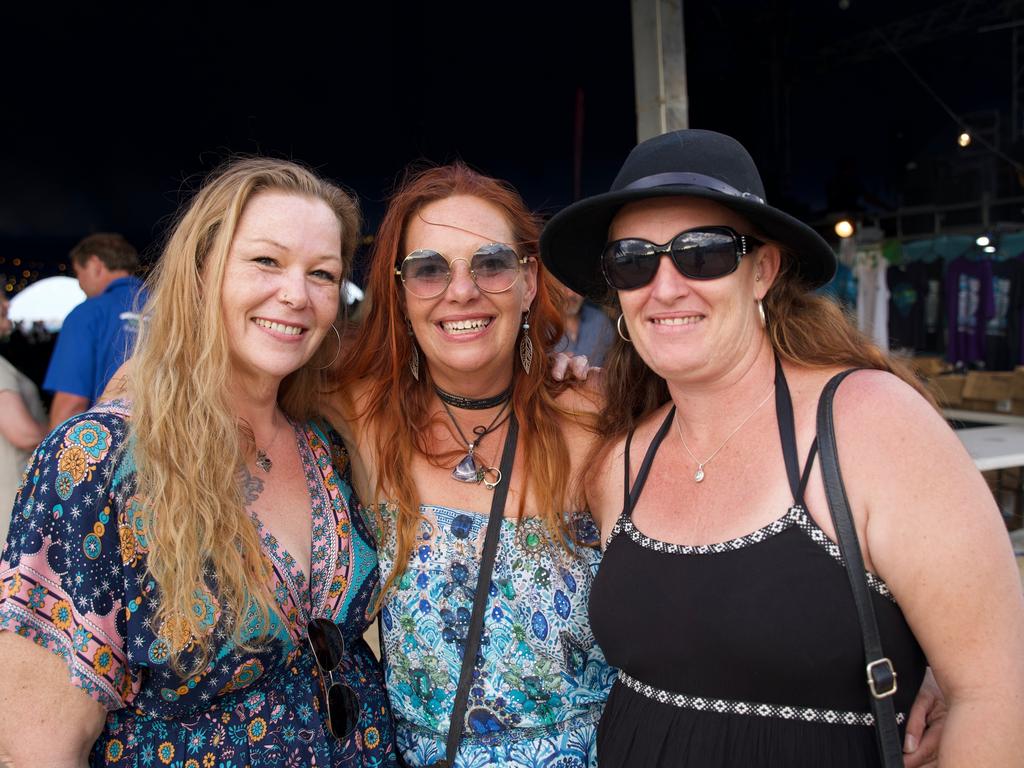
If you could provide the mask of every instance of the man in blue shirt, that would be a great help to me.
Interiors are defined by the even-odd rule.
[[[600,308],[584,300],[583,296],[559,284],[564,299],[563,310],[564,334],[556,346],[555,351],[575,355],[587,356],[589,365],[599,367],[603,365],[605,356],[613,341],[615,332],[613,323]]]
[[[43,387],[55,393],[50,410],[50,427],[54,427],[70,417],[85,410],[95,402],[112,376],[131,353],[146,296],[141,281],[134,275],[139,265],[136,249],[120,234],[96,233],[85,238],[70,251],[72,268],[87,299],[71,311],[65,319],[53,352]]]

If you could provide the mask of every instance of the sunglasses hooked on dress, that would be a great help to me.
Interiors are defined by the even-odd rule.
[[[649,284],[657,273],[662,255],[668,255],[678,272],[688,278],[699,280],[717,279],[730,274],[738,268],[741,258],[762,245],[763,241],[748,235],[743,235],[726,226],[710,226],[683,231],[666,243],[658,244],[639,238],[626,238],[607,243],[602,254],[601,267],[606,281],[612,287],[621,290],[634,290]]]
[[[338,626],[334,622],[324,618],[314,618],[307,625],[308,641],[320,673],[319,678],[326,705],[328,728],[332,735],[341,740],[347,740],[355,730],[360,714],[360,702],[357,694],[350,686],[340,680],[339,668],[345,653],[344,639]]]

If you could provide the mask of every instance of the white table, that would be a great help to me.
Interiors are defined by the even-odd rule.
[[[994,412],[954,409],[946,408],[942,410],[943,416],[948,420],[975,423],[991,424],[1024,425],[1024,416]]]
[[[997,470],[995,493],[997,502],[1004,514],[1019,519],[1024,512],[1024,485],[1019,474],[1011,484],[1004,483],[1004,474],[1002,470],[1014,467],[1024,466],[1024,425],[1012,424],[1006,425],[976,427],[956,430],[957,435],[980,471]],[[1002,491],[1013,491],[1013,512],[1008,514],[1003,508],[1002,499]]]
[[[956,430],[956,434],[961,440],[977,467],[981,471],[1002,469],[1024,465],[1024,425],[1016,424],[968,428]]]

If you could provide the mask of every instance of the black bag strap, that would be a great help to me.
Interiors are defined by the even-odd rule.
[[[867,584],[865,568],[839,465],[833,416],[833,403],[835,392],[842,380],[857,369],[850,369],[834,376],[826,385],[819,400],[817,415],[817,439],[820,451],[821,470],[827,499],[841,554],[845,563],[862,633],[866,664],[866,673],[880,757],[884,768],[900,768],[904,766],[899,733],[892,696],[897,690],[896,673],[890,660],[884,655],[874,610]]]
[[[508,420],[509,424],[500,464],[500,480],[494,491],[474,595],[473,607],[464,650],[462,665],[451,717],[446,745],[446,760],[438,760],[431,765],[437,768],[449,768],[454,765],[465,726],[465,717],[472,680],[472,675],[480,644],[488,594],[514,461],[518,434],[518,422],[513,411]]]

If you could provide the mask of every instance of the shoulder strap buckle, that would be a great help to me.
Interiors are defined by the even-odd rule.
[[[887,698],[895,694],[897,690],[897,674],[890,659],[883,657],[867,665],[866,669],[867,675],[867,682],[873,697],[877,699]]]

